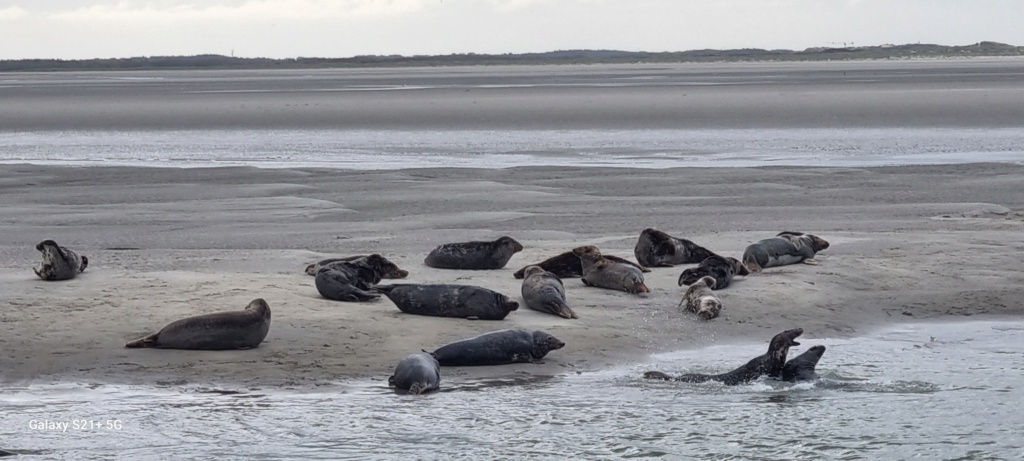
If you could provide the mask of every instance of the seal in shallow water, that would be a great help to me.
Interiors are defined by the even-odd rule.
[[[786,362],[781,371],[781,379],[784,381],[805,381],[818,379],[816,372],[816,366],[827,348],[822,345],[813,346],[813,347],[796,357]]]
[[[679,286],[691,284],[705,276],[710,276],[714,278],[716,283],[713,289],[718,290],[728,287],[735,275],[749,275],[749,271],[744,264],[735,258],[716,255],[712,255],[702,261],[697,267],[685,269],[680,276],[678,280]]]
[[[801,335],[803,330],[798,328],[778,333],[771,341],[767,353],[751,360],[744,365],[730,372],[716,375],[700,374],[688,374],[672,377],[662,372],[652,371],[644,373],[644,378],[679,381],[693,383],[700,383],[710,381],[717,381],[727,385],[735,385],[747,383],[757,379],[763,375],[780,376],[784,367],[789,348],[800,344],[794,340]]]
[[[364,258],[360,258],[347,261],[336,261],[322,266],[316,274],[315,285],[318,291],[324,298],[341,301],[350,301],[355,302],[372,300],[380,297],[379,293],[371,291],[371,287],[380,282],[386,274],[397,274],[401,271],[395,264],[378,254],[373,254]]]
[[[531,309],[571,319],[579,318],[567,304],[564,286],[561,280],[554,274],[545,270],[538,266],[530,266],[525,269],[525,277],[522,282],[521,293],[526,306]]]
[[[583,275],[582,264],[580,258],[571,250],[555,256],[531,266],[538,266],[547,271],[561,278],[580,277]],[[651,272],[651,270],[636,263],[627,260],[623,258],[611,255],[603,255],[604,258],[615,262],[631,265],[646,273]],[[513,275],[516,279],[520,279],[524,278],[525,269],[530,266],[525,266],[514,273]]]
[[[523,250],[523,246],[511,237],[503,236],[494,241],[478,241],[458,243],[451,243],[440,245],[430,252],[424,261],[427,266],[436,268],[449,269],[480,270],[499,269],[503,268],[514,254]]]
[[[496,331],[448,344],[439,348],[432,353],[442,366],[475,366],[498,365],[517,363],[544,363],[540,361],[551,351],[563,348],[565,343],[543,331],[530,331],[523,329],[509,329]]]
[[[408,276],[408,271],[401,269],[396,265],[382,256],[375,254],[373,255],[359,255],[337,258],[331,258],[318,261],[317,263],[308,265],[305,270],[308,275],[315,276],[321,268],[337,263],[344,262],[350,262],[364,260],[373,256],[378,256],[389,265],[387,272],[380,276],[384,279],[400,279]]]
[[[785,231],[772,238],[762,240],[750,245],[746,248],[742,258],[743,262],[751,272],[758,272],[765,268],[799,263],[812,264],[817,264],[817,261],[813,259],[817,253],[830,247],[829,242],[817,236],[800,232]]]
[[[464,318],[484,320],[503,320],[511,311],[518,310],[519,304],[500,293],[485,288],[468,285],[444,284],[392,284],[390,285],[377,285],[374,289],[385,294],[402,312],[419,315],[442,317]]]
[[[156,333],[126,344],[127,348],[146,348],[208,350],[250,349],[258,346],[268,334],[271,318],[271,310],[263,298],[257,298],[250,302],[243,311],[220,312],[195,316],[182,319],[169,324]]]
[[[54,240],[45,240],[36,245],[36,249],[42,253],[42,262],[33,269],[36,275],[46,281],[69,280],[85,270],[88,264],[88,258],[59,245]]]
[[[721,311],[722,305],[719,299],[713,292],[716,283],[715,279],[709,276],[705,276],[690,285],[683,297],[680,306],[685,306],[686,310],[695,313],[704,319],[709,320],[717,317]]]
[[[407,390],[409,394],[417,395],[438,389],[440,382],[440,364],[433,355],[423,352],[417,352],[407,356],[399,362],[394,373],[389,379],[389,386],[399,389]]]
[[[653,228],[647,228],[641,232],[634,250],[634,254],[637,260],[641,265],[649,267],[671,267],[678,264],[698,263],[715,253],[713,253],[689,240],[673,237],[666,233]]]
[[[649,288],[645,285],[643,273],[634,266],[615,262],[603,257],[599,249],[591,244],[575,248],[573,252],[580,258],[583,269],[583,276],[582,281],[588,286],[617,290],[635,294],[640,293],[650,293]]]

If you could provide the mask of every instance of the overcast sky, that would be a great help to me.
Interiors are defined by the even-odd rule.
[[[931,43],[961,46],[985,40],[1024,45],[1024,0],[0,0],[0,59],[39,58],[67,59],[198,54],[212,53],[245,57],[347,57],[366,54],[419,54],[537,52],[565,49],[612,49],[642,51],[675,51],[706,48],[777,48],[800,49],[817,46]]]

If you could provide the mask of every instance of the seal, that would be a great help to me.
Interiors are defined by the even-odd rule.
[[[75,252],[59,245],[54,240],[45,240],[36,245],[36,249],[42,253],[42,262],[33,269],[36,275],[42,279],[48,281],[69,280],[85,270],[89,261],[87,257],[79,255]]]
[[[671,380],[692,383],[699,383],[711,381],[717,381],[727,385],[745,384],[757,379],[763,375],[776,376],[781,375],[789,348],[800,344],[794,340],[804,332],[800,327],[782,332],[774,336],[770,343],[768,352],[751,360],[744,365],[730,372],[716,375],[700,374],[688,374],[672,377],[662,372],[652,371],[644,373],[644,378],[649,379]]]
[[[582,264],[580,259],[572,250],[547,259],[539,263],[525,266],[514,273],[513,275],[516,279],[520,279],[524,278],[525,268],[532,266],[538,266],[547,271],[561,278],[580,277],[583,275]],[[631,265],[646,273],[651,272],[651,270],[636,263],[627,260],[623,258],[611,255],[603,255],[605,259],[620,263]]]
[[[345,261],[336,261],[322,266],[316,275],[315,285],[319,293],[325,298],[333,300],[358,302],[372,300],[380,297],[379,293],[370,290],[372,286],[380,282],[386,274],[398,274],[402,272],[395,264],[378,254],[373,254],[366,257]]]
[[[249,349],[257,347],[268,334],[271,320],[271,312],[269,306],[263,298],[257,298],[250,302],[243,311],[220,312],[190,317],[172,322],[156,333],[126,344],[127,348],[145,348],[207,350]]]
[[[324,259],[314,264],[307,265],[305,271],[308,275],[315,276],[320,269],[331,264],[339,262],[351,262],[365,259],[374,256],[380,257],[389,264],[394,264],[378,254],[372,255],[359,255],[337,258]],[[408,276],[408,271],[400,269],[396,264],[393,268],[381,276],[385,279],[401,279]]]
[[[564,285],[560,278],[554,274],[545,270],[538,266],[530,266],[525,269],[525,277],[522,284],[521,293],[527,307],[537,311],[551,314],[570,319],[579,318],[567,304]]]
[[[705,276],[690,285],[683,297],[680,306],[685,306],[686,310],[695,313],[704,319],[709,320],[717,317],[721,311],[722,305],[720,300],[713,292],[716,283],[715,279],[709,276]]]
[[[698,267],[685,269],[679,277],[678,282],[678,286],[690,285],[701,278],[707,276],[714,277],[716,284],[711,288],[716,290],[728,287],[735,275],[749,275],[750,272],[744,264],[735,258],[716,255],[712,255],[699,263]]]
[[[508,236],[503,236],[494,241],[478,241],[458,243],[450,243],[441,245],[432,250],[425,259],[425,264],[430,267],[445,269],[486,270],[503,268],[514,254],[524,249],[519,242]]]
[[[666,233],[653,228],[647,228],[642,231],[634,250],[635,259],[642,265],[649,267],[671,267],[678,264],[698,263],[714,253],[688,240],[673,237]]]
[[[530,331],[523,329],[506,329],[487,333],[471,338],[444,345],[432,353],[441,366],[476,366],[499,365],[517,363],[544,363],[540,361],[551,351],[560,349],[566,345],[552,335],[540,330]]]
[[[645,285],[643,273],[634,266],[615,262],[603,257],[599,249],[591,244],[573,249],[573,253],[578,256],[583,267],[583,283],[588,286],[624,291],[631,294],[649,293],[650,289]]]
[[[815,235],[798,232],[785,231],[772,238],[761,240],[746,247],[742,260],[751,272],[758,272],[765,268],[800,263],[815,265],[817,261],[813,259],[816,253],[829,248],[829,242]]]
[[[484,288],[468,285],[442,284],[393,284],[375,286],[374,290],[384,293],[402,312],[419,315],[487,320],[503,320],[511,311],[518,310],[519,304],[500,293]]]
[[[423,352],[417,352],[407,356],[399,362],[394,373],[389,379],[389,386],[398,389],[407,390],[409,394],[417,395],[439,389],[440,383],[440,364],[433,355]]]
[[[822,345],[813,346],[813,347],[796,357],[786,362],[781,371],[781,380],[789,382],[814,380],[819,378],[816,372],[816,366],[827,348]]]

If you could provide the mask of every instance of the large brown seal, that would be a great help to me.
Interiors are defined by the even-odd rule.
[[[714,278],[709,276],[705,276],[690,285],[683,297],[680,306],[685,306],[686,310],[695,313],[704,319],[709,320],[717,317],[721,310],[722,304],[719,299],[713,292],[716,282]]]
[[[371,287],[380,282],[386,274],[399,274],[401,271],[395,264],[378,254],[373,254],[364,258],[360,258],[347,261],[336,261],[322,266],[316,274],[315,285],[319,293],[325,298],[335,300],[356,302],[372,300],[380,297],[379,293],[371,291]]]
[[[394,373],[389,379],[389,386],[399,389],[407,390],[409,394],[417,395],[439,389],[440,383],[440,364],[433,355],[423,352],[417,352],[409,355],[399,362]]]
[[[539,363],[550,351],[560,349],[565,346],[564,342],[543,331],[530,331],[523,329],[508,329],[482,334],[475,337],[448,344],[437,349],[432,354],[442,366],[476,366],[499,365],[517,363]]]
[[[649,293],[650,289],[645,285],[643,273],[633,265],[619,263],[603,257],[599,249],[591,244],[575,248],[573,252],[580,258],[583,268],[583,276],[582,281],[588,286],[617,290],[635,294],[640,293]]]
[[[259,297],[250,302],[243,311],[220,312],[190,317],[172,322],[156,333],[126,344],[127,348],[147,348],[207,350],[251,349],[257,347],[268,334],[271,320],[271,311],[265,300]]]
[[[33,269],[36,275],[42,279],[48,281],[69,280],[85,270],[89,261],[87,257],[79,255],[74,251],[59,245],[54,240],[45,240],[36,245],[36,249],[42,253],[42,262]]]
[[[547,271],[561,278],[580,277],[583,275],[582,263],[579,257],[571,250],[547,259],[539,263],[526,266],[517,271],[512,275],[517,279],[522,279],[526,268],[532,266],[538,266]],[[646,273],[651,272],[651,270],[638,264],[620,257],[609,255],[603,255],[604,258],[615,262],[632,265]]]
[[[743,262],[751,272],[758,272],[765,268],[800,263],[815,265],[817,261],[813,259],[817,253],[829,247],[829,242],[815,235],[798,232],[785,231],[772,238],[762,240],[750,245],[746,248],[742,258]]]
[[[335,263],[348,262],[352,262],[366,259],[371,257],[379,257],[388,264],[393,265],[393,269],[390,265],[387,273],[382,274],[382,279],[401,279],[408,276],[408,271],[401,269],[396,265],[379,254],[371,255],[358,255],[336,258],[325,259],[309,265],[306,267],[305,271],[308,275],[315,276],[320,269]]]
[[[571,319],[579,318],[567,304],[564,285],[560,278],[538,266],[530,266],[525,269],[525,277],[522,282],[521,293],[526,306],[531,309]]]
[[[689,285],[703,277],[710,276],[714,278],[716,283],[712,288],[718,290],[728,287],[735,275],[749,275],[749,271],[745,265],[735,258],[716,255],[712,255],[702,261],[697,267],[685,269],[679,277],[678,282],[679,286]]]
[[[688,240],[674,237],[662,231],[652,228],[642,230],[634,250],[634,254],[637,260],[641,265],[649,267],[671,267],[678,264],[698,263],[714,253]]]
[[[373,288],[383,293],[403,312],[417,315],[488,320],[503,320],[511,311],[518,310],[519,304],[500,293],[485,288],[468,285],[442,284],[394,284],[390,285],[379,285]]]
[[[645,379],[654,379],[669,380],[696,383],[711,381],[717,381],[727,385],[734,385],[748,383],[763,375],[774,376],[780,376],[785,365],[789,348],[800,344],[794,340],[804,332],[800,327],[782,332],[774,336],[770,343],[768,352],[751,360],[744,365],[730,372],[716,375],[698,374],[688,374],[672,377],[662,372],[650,371],[644,374]]]
[[[450,243],[441,245],[432,250],[425,259],[425,264],[430,267],[447,269],[482,270],[499,269],[503,268],[514,254],[524,249],[519,242],[508,236],[503,236],[494,241],[477,241],[458,243]]]

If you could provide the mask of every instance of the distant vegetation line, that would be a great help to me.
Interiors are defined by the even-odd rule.
[[[27,71],[184,69],[276,69],[417,66],[511,65],[566,64],[707,62],[730,61],[801,61],[879,59],[936,58],[995,56],[1024,56],[1024,47],[994,42],[981,42],[964,46],[949,46],[928,44],[887,45],[875,46],[830,48],[809,48],[802,51],[785,50],[745,49],[718,50],[710,49],[675,52],[639,52],[608,50],[570,50],[535,53],[503,54],[460,54],[409,56],[393,55],[368,55],[345,58],[239,58],[213,54],[190,56],[164,56],[75,60],[39,59],[0,60],[0,72]]]

